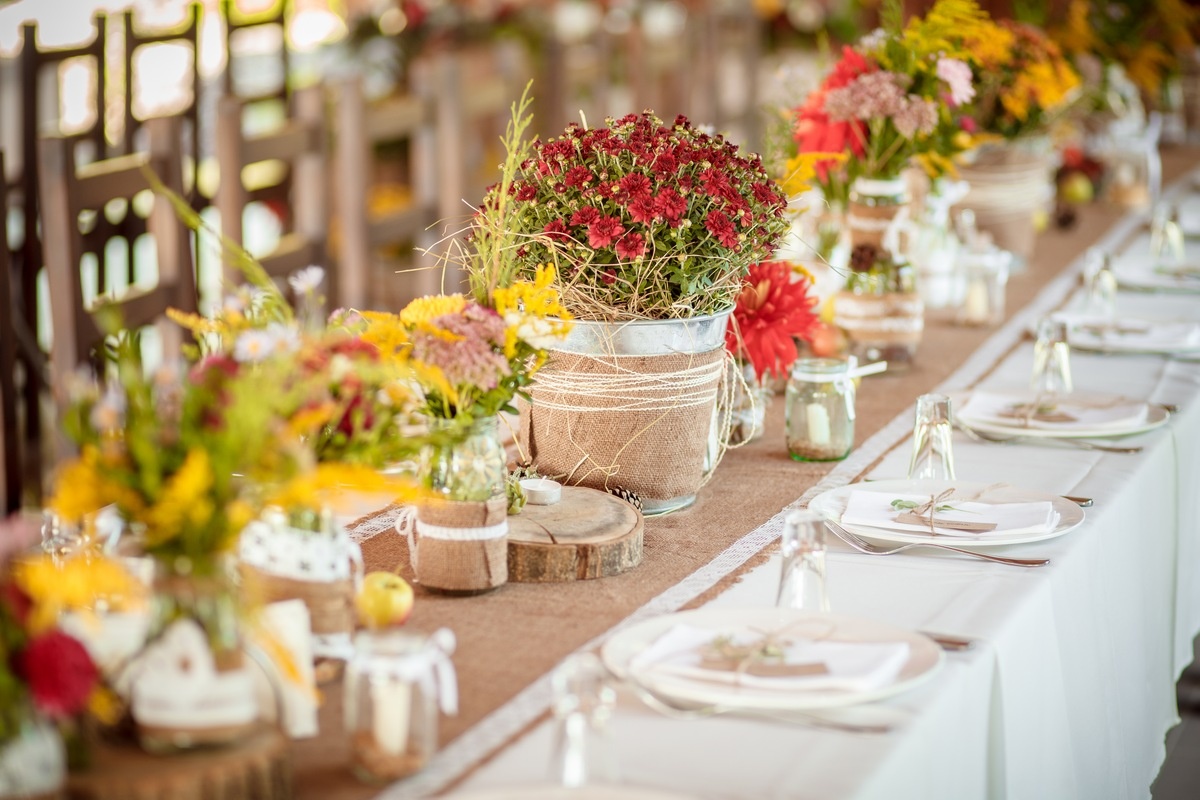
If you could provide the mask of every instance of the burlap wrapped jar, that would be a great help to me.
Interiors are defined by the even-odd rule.
[[[924,302],[916,291],[912,267],[904,260],[901,236],[907,225],[909,197],[904,179],[874,180],[859,178],[852,188],[847,218],[852,243],[851,270],[861,269],[862,249],[870,248],[889,268],[879,271],[872,265],[868,271],[852,271],[843,290],[834,299],[835,322],[846,335],[849,353],[862,361],[887,360],[890,370],[904,369],[911,364],[923,334],[924,324]],[[876,255],[866,258],[870,265],[877,263]]]
[[[532,404],[522,404],[521,445],[541,473],[566,483],[604,490],[620,489],[637,494],[647,515],[663,513],[690,505],[719,458],[708,446],[715,426],[717,402],[726,369],[725,330],[729,312],[686,319],[613,323],[576,321],[566,340],[553,350],[531,388]]]
[[[496,495],[485,501],[430,500],[404,509],[397,523],[397,530],[408,538],[411,563],[418,583],[423,587],[451,594],[472,594],[493,590],[508,581],[507,548],[507,498],[503,495]]]

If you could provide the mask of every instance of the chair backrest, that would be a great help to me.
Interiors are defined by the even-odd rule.
[[[290,67],[290,58],[285,31],[289,0],[281,0],[265,14],[243,15],[237,8],[236,0],[222,0],[221,7],[225,25],[225,48],[228,58],[226,68],[222,75],[222,94],[239,96],[245,102],[252,103],[270,100],[280,100],[286,103],[290,99],[291,89],[288,79]],[[235,84],[236,52],[234,42],[238,32],[263,26],[279,27],[282,45],[271,55],[279,60],[278,73],[281,79],[277,87],[254,92],[241,91]]]
[[[216,137],[216,152],[220,178],[216,199],[223,234],[239,244],[243,244],[243,213],[252,196],[243,181],[243,170],[248,166],[269,161],[284,161],[292,176],[292,195],[289,204],[294,229],[282,237],[274,251],[259,258],[267,273],[279,279],[312,264],[328,266],[326,243],[329,222],[327,141],[328,134],[322,86],[312,86],[295,92],[293,98],[294,113],[283,125],[268,133],[246,135],[243,130],[243,99],[227,95],[221,98],[218,105]],[[338,297],[334,270],[327,270],[327,296]],[[242,283],[241,275],[226,273],[226,280],[232,283]]]
[[[182,164],[179,152],[180,119],[167,117],[146,121],[149,150],[77,166],[73,141],[58,137],[43,137],[40,148],[42,175],[42,219],[53,328],[50,365],[52,387],[58,392],[79,366],[90,361],[104,339],[84,298],[81,265],[85,241],[78,222],[83,211],[101,212],[113,200],[127,200],[152,187],[145,170],[153,172],[165,186],[178,194],[183,194]],[[106,301],[119,306],[124,325],[135,330],[160,321],[168,308],[195,311],[197,300],[189,233],[166,198],[156,197],[147,227],[156,242],[158,278],[153,289],[134,288]],[[177,325],[163,325],[164,353],[176,351],[182,337]]]
[[[474,209],[481,204],[486,188],[500,178],[498,166],[504,157],[501,139],[511,115],[511,106],[519,99],[525,79],[513,50],[501,44],[438,54],[414,65],[414,86],[431,87],[436,104],[438,190],[437,213],[438,250],[444,252],[467,230]],[[437,269],[435,290],[455,291],[460,288],[465,275],[451,260],[444,271]]]
[[[14,323],[17,317],[11,282],[11,260],[6,235],[0,242],[0,450],[3,454],[0,463],[0,517],[17,511],[21,507],[23,442],[20,430],[16,382],[17,356],[16,348],[17,332]],[[0,219],[7,219],[7,190],[5,177],[3,152],[0,150]]]
[[[416,296],[437,290],[425,273],[437,266],[421,254],[437,241],[433,226],[438,217],[437,135],[434,97],[414,92],[371,103],[364,96],[361,77],[354,76],[335,83],[335,147],[337,223],[337,258],[339,294],[337,305],[350,308],[398,307]],[[404,268],[405,274],[374,275],[380,248],[412,244],[412,257],[392,265]],[[405,154],[392,181],[381,186],[380,171],[373,154],[382,144]],[[382,204],[371,203],[372,197],[385,197]]]
[[[191,170],[199,169],[200,157],[199,106],[202,87],[200,71],[199,31],[201,7],[197,2],[188,7],[187,20],[184,26],[169,30],[144,31],[135,26],[135,13],[132,9],[124,12],[124,124],[122,136],[124,154],[135,151],[135,137],[145,121],[137,116],[134,105],[134,97],[137,86],[137,52],[147,46],[167,44],[190,45],[193,54],[190,78],[191,100],[182,108],[175,110],[173,114],[186,120],[190,128],[189,153],[192,161]]]

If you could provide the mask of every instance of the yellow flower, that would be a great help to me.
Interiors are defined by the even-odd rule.
[[[37,633],[53,627],[61,613],[69,611],[87,614],[92,612],[101,600],[109,609],[117,611],[138,607],[144,598],[142,587],[120,564],[106,558],[89,555],[79,555],[68,560],[60,566],[47,556],[18,561],[13,567],[13,577],[16,585],[31,599],[30,630]]]
[[[194,530],[206,526],[216,511],[213,499],[209,494],[213,484],[213,475],[207,452],[202,449],[192,449],[187,455],[181,467],[167,482],[160,498],[145,514],[147,547],[155,547],[178,536],[186,530]]]
[[[945,175],[957,178],[958,170],[951,159],[935,151],[924,152],[914,156],[917,162],[930,178],[936,178]]]
[[[1089,20],[1090,4],[1089,0],[1071,0],[1068,9],[1065,24],[1053,32],[1053,36],[1068,53],[1088,53],[1096,50],[1099,43]]]
[[[302,409],[289,419],[287,423],[287,428],[290,435],[296,437],[301,437],[310,435],[328,424],[337,405],[328,401],[317,405]]]
[[[51,509],[66,522],[75,523],[109,505],[115,503],[126,516],[134,516],[142,509],[142,501],[135,492],[108,479],[104,461],[99,451],[93,446],[85,446],[77,458],[68,462],[61,468],[55,481],[56,491],[50,502]]]
[[[508,287],[499,287],[493,290],[493,302],[496,310],[506,321],[505,355],[511,359],[516,355],[516,346],[519,341],[524,341],[535,349],[545,349],[569,332],[571,316],[561,304],[559,293],[553,284],[556,278],[555,268],[547,263],[537,266],[534,281],[517,281]]]
[[[466,298],[460,293],[450,295],[432,295],[418,298],[410,302],[400,313],[400,323],[410,327],[415,327],[431,323],[434,319],[449,314],[455,314],[460,312],[465,308]]]
[[[375,346],[385,359],[396,359],[406,355],[409,343],[408,332],[397,315],[382,312],[360,311],[359,315],[367,322],[367,328],[361,336],[362,340]]]
[[[386,494],[393,500],[409,501],[416,498],[421,491],[416,483],[410,480],[386,475],[373,468],[362,465],[338,462],[322,462],[313,469],[298,476],[277,489],[269,496],[268,503],[285,509],[318,508],[324,505],[336,506],[346,495],[347,489],[374,494]]]
[[[798,154],[788,160],[785,166],[785,174],[780,183],[785,195],[791,198],[808,191],[816,174],[816,164],[820,162],[841,162],[847,159],[847,154],[843,152],[833,153],[825,153],[807,152]]]
[[[115,726],[120,720],[124,709],[124,705],[119,695],[111,689],[99,683],[88,697],[88,712],[90,716],[104,726]]]
[[[964,36],[964,43],[972,58],[986,70],[994,70],[1011,60],[1016,36],[1009,30],[992,22],[988,22],[979,26],[977,30]]]

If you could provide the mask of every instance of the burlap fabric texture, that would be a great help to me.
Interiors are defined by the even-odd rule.
[[[412,559],[417,581],[424,587],[451,593],[476,593],[496,588],[507,582],[507,534],[503,533],[487,538],[443,538],[431,534],[430,527],[461,530],[465,533],[507,524],[507,497],[500,495],[483,502],[443,501],[426,501],[416,507],[417,525]]]
[[[310,615],[312,633],[318,635],[351,634],[355,631],[356,615],[354,604],[355,588],[353,579],[349,578],[327,581],[310,581],[288,578],[273,574],[243,563],[238,566],[245,582],[255,597],[265,604],[293,599],[302,599]]]
[[[532,404],[522,404],[521,437],[524,452],[530,457],[540,473],[568,483],[603,490],[619,487],[636,493],[644,499],[665,500],[694,495],[704,483],[708,441],[721,380],[725,350],[721,348],[702,353],[645,356],[589,355],[553,351],[531,390]],[[573,380],[580,386],[608,386],[605,392],[572,390]],[[682,391],[680,374],[686,372],[692,384]],[[552,389],[543,378],[552,378]]]

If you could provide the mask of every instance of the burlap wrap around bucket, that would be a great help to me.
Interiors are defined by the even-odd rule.
[[[646,514],[664,513],[690,504],[714,466],[709,457],[715,412],[725,369],[724,331],[728,313],[684,320],[623,323],[575,323],[584,333],[552,353],[531,387],[532,403],[522,404],[521,437],[524,450],[541,473],[568,484],[604,490],[621,489],[638,494]]]
[[[426,501],[416,506],[414,520],[410,521],[410,554],[417,581],[424,587],[450,593],[478,593],[499,587],[508,581],[507,552],[507,497],[500,495],[483,502],[443,501]]]
[[[1037,232],[1035,218],[1039,209],[1044,209],[1052,193],[1051,163],[1047,154],[1009,146],[988,149],[973,163],[959,167],[960,177],[970,185],[970,191],[955,207],[973,210],[977,229],[990,233],[995,244],[1002,249],[1010,251],[1024,263],[1032,254]]]

